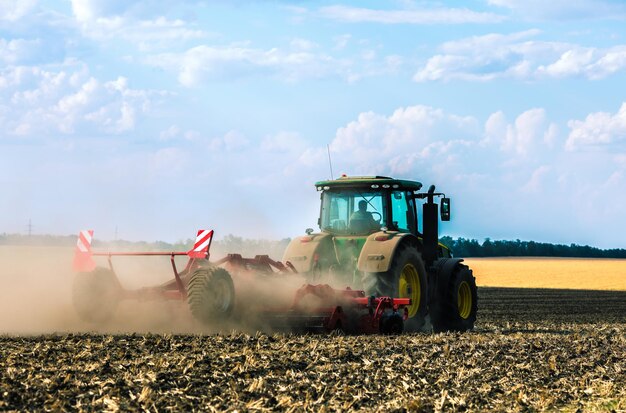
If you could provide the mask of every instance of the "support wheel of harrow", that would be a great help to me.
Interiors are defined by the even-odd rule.
[[[434,298],[431,307],[431,318],[434,332],[455,331],[463,332],[473,329],[477,313],[477,289],[475,279],[471,271],[468,266],[461,264],[456,264],[452,270],[448,273],[443,272],[438,275],[440,286]]]
[[[404,323],[404,330],[410,332],[419,331],[424,324],[427,311],[427,288],[426,273],[423,262],[417,250],[408,244],[398,250],[395,255],[388,271],[380,273],[364,273],[363,286],[367,295],[386,296],[394,298],[411,298],[412,303],[408,308],[410,317]]]
[[[80,318],[86,321],[96,323],[101,323],[110,319],[116,310],[121,297],[121,288],[114,272],[107,268],[101,267],[96,267],[92,272],[83,272],[76,274],[73,285],[72,294],[72,299],[74,307]]]
[[[383,316],[380,320],[380,332],[385,335],[397,335],[402,334],[404,327],[404,322],[401,316],[397,313],[387,315]]]
[[[216,267],[208,267],[195,270],[190,279],[188,287],[188,304],[193,317],[203,323],[208,324],[225,320],[229,317],[233,310],[235,301],[235,294],[233,282],[231,276],[224,268]]]

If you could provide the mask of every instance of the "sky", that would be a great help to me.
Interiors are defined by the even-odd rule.
[[[277,239],[301,235],[307,227],[316,228],[320,199],[313,182],[331,177],[327,153],[331,154],[333,174],[392,176],[432,184],[452,198],[452,222],[442,224],[442,233],[453,237],[530,240],[626,249],[626,2],[605,0],[336,1],[0,0],[0,233],[25,233],[30,219],[33,233],[72,234],[81,229],[94,229],[96,238],[175,241],[194,237],[197,228],[214,228],[218,238],[230,233],[248,238]]]

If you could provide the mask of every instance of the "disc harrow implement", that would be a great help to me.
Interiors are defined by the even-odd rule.
[[[411,298],[396,298],[385,296],[367,296],[363,290],[335,289],[325,284],[309,285],[289,261],[284,262],[276,261],[265,255],[258,255],[253,258],[246,258],[235,252],[215,261],[209,261],[210,251],[214,230],[198,230],[193,248],[188,251],[96,251],[92,250],[93,230],[80,231],[75,251],[73,266],[76,275],[73,291],[73,302],[78,315],[84,320],[95,323],[105,322],[114,316],[119,303],[124,300],[175,300],[187,303],[191,316],[199,322],[213,325],[243,318],[254,312],[255,320],[260,321],[260,325],[276,331],[319,333],[343,332],[353,334],[402,334],[404,322],[408,317],[408,308],[411,304]],[[136,289],[124,288],[113,266],[113,257],[137,257],[141,256],[169,256],[173,277],[165,283]],[[258,289],[259,283],[282,280],[292,282],[302,281],[302,287],[296,290],[290,305],[277,306],[273,296],[263,289]],[[176,257],[187,257],[186,265],[180,270],[176,262]],[[107,267],[96,265],[96,258],[106,259]]]

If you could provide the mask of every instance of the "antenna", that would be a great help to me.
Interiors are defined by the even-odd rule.
[[[331,178],[331,180],[334,180],[333,173],[332,163],[330,151],[329,146],[329,144],[327,144],[327,148],[329,163]]]

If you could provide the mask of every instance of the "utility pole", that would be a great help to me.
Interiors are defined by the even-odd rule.
[[[116,225],[115,229],[114,240],[117,241],[118,239],[118,228]]]
[[[28,237],[31,237],[32,235],[32,228],[33,228],[31,219],[29,219],[27,228],[28,230]]]

